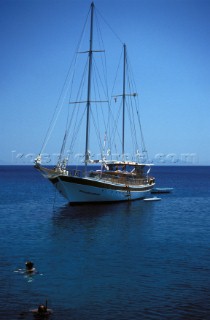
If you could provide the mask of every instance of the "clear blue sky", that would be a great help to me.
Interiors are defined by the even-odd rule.
[[[204,0],[95,0],[96,6],[119,36],[128,46],[139,94],[141,105],[144,135],[148,151],[151,158],[160,153],[166,155],[174,153],[179,158],[184,154],[196,154],[196,164],[210,164],[210,1]],[[26,154],[39,152],[65,77],[80,33],[91,2],[87,0],[0,0],[0,109],[1,144],[0,164],[8,164],[13,163],[12,156],[22,153]]]

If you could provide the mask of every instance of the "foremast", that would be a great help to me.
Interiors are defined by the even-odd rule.
[[[123,106],[122,123],[122,160],[126,160],[124,158],[124,151],[125,153],[124,147],[125,141],[124,143],[125,137],[125,104],[126,96],[125,92],[126,88],[126,46],[124,43],[123,48],[124,55],[123,70],[123,92],[122,96]]]

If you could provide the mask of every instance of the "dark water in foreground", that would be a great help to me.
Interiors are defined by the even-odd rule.
[[[186,319],[210,319],[210,167],[154,167],[153,171],[159,187],[174,187],[174,193],[161,196],[162,200],[158,202],[146,202],[142,201],[105,205],[91,205],[71,207],[56,193],[52,186],[31,167],[18,166],[0,166],[0,316],[0,320],[34,319],[29,310],[48,300],[48,306],[55,311],[49,319],[60,320],[93,320]],[[24,268],[26,260],[32,260],[40,273],[30,278],[19,272],[13,272],[19,268]]]

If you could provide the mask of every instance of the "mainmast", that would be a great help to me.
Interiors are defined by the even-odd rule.
[[[89,160],[89,122],[90,114],[91,96],[91,85],[92,67],[92,58],[93,50],[92,52],[93,34],[93,22],[94,8],[94,4],[92,1],[91,6],[91,13],[90,30],[90,34],[89,53],[88,75],[88,79],[87,98],[87,111],[86,130],[86,136],[85,155],[85,171],[87,174],[87,164]]]
[[[124,160],[124,147],[125,131],[125,106],[126,92],[125,94],[126,86],[126,46],[124,43],[123,47],[124,51],[124,55],[123,72],[123,92],[122,96],[123,106],[122,125],[122,160]]]

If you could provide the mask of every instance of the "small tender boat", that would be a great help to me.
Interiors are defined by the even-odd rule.
[[[173,190],[173,188],[153,188],[151,191],[151,193],[154,193],[152,194],[157,193],[171,193]]]
[[[160,198],[155,197],[151,198],[145,198],[144,201],[159,201],[162,199]]]

